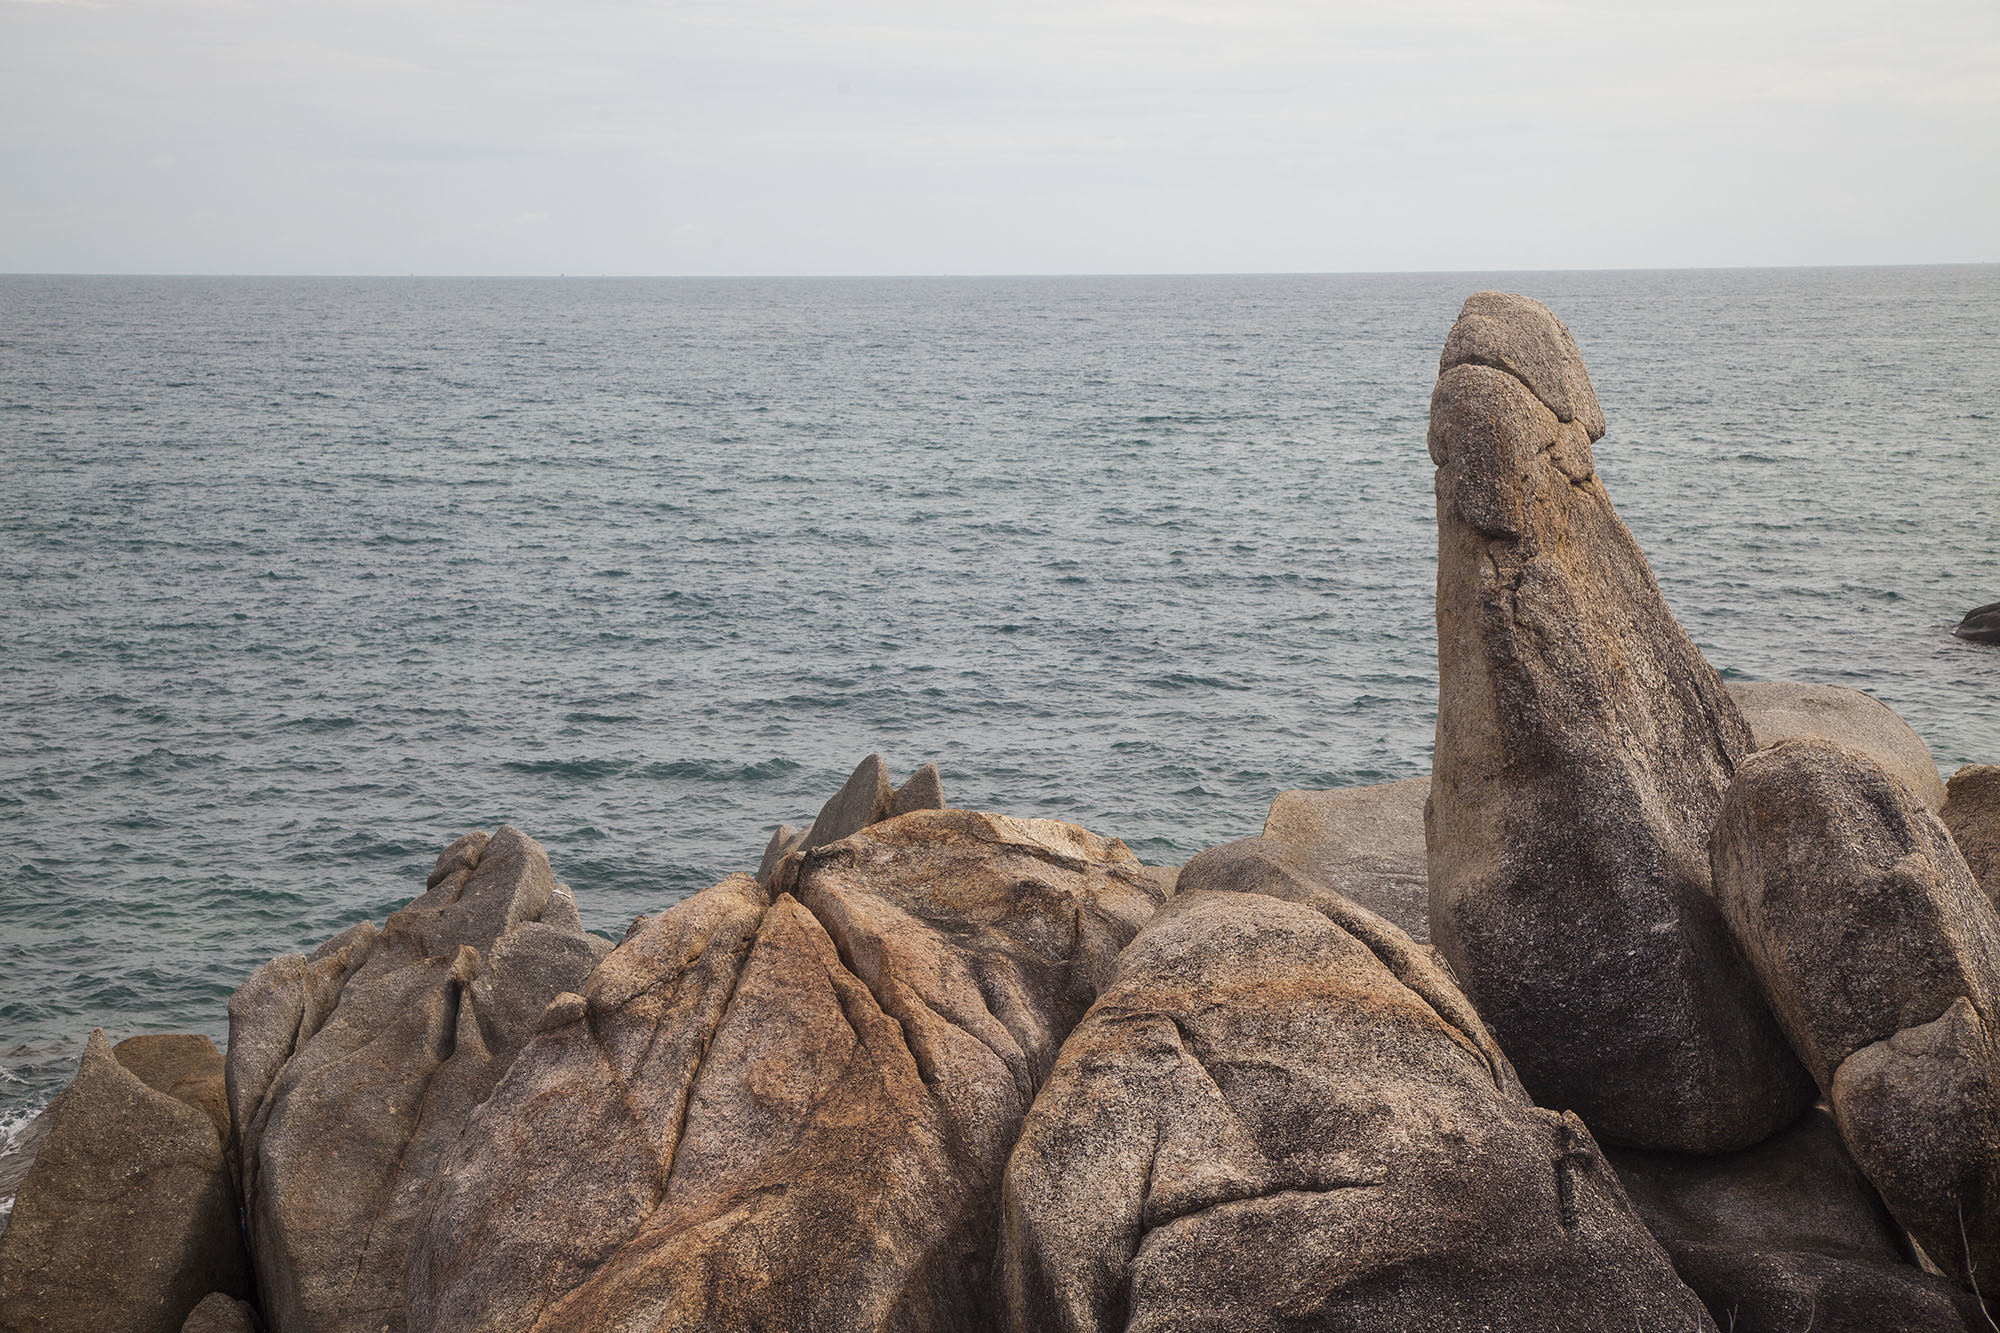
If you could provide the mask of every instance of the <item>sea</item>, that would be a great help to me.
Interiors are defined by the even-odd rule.
[[[1966,609],[2000,599],[2000,265],[1962,267],[1392,275],[711,280],[0,277],[0,1127],[14,1133],[64,1085],[90,1030],[227,1032],[226,999],[255,966],[409,900],[440,849],[462,832],[512,822],[541,840],[591,928],[609,934],[758,859],[776,824],[807,822],[862,756],[880,751],[898,777],[935,760],[952,804],[1075,821],[1162,865],[1259,830],[1277,792],[1396,780],[1428,771],[1434,716],[1434,499],[1424,431],[1441,342],[1466,294],[1497,287],[1546,301],[1576,334],[1610,425],[1598,467],[1680,619],[1727,678],[1825,681],[1870,690],[1912,723],[1943,768],[2000,759],[2000,653],[1948,633]]]

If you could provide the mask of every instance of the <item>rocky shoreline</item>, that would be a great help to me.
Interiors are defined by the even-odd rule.
[[[1674,619],[1596,472],[1604,419],[1568,329],[1526,297],[1476,293],[1447,337],[1430,419],[1439,513],[1439,714],[1433,775],[1378,787],[1280,794],[1259,837],[1206,850],[1178,869],[1143,866],[1121,842],[1067,824],[949,808],[934,765],[901,784],[871,755],[808,826],[778,829],[759,865],[634,923],[619,943],[588,934],[538,843],[510,826],[455,841],[407,907],[260,968],[232,997],[227,1058],[202,1036],[91,1037],[74,1081],[41,1118],[0,1246],[0,1333],[83,1329],[324,1331],[1470,1329],[1982,1330],[2000,1253],[2000,767],[1966,768],[1945,785],[1921,738],[1869,695],[1822,685],[1724,683]]]

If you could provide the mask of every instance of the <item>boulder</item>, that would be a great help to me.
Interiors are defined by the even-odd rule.
[[[1427,856],[1425,842],[1424,809],[1430,793],[1430,778],[1420,777],[1393,783],[1328,790],[1284,791],[1271,803],[1263,835],[1289,845],[1306,875],[1393,922],[1421,943],[1429,941]]]
[[[202,1300],[189,1315],[179,1333],[262,1333],[262,1326],[251,1305],[222,1293],[213,1293]]]
[[[997,1291],[1004,1327],[1023,1333],[1428,1329],[1545,1330],[1715,1329],[1638,1218],[1581,1120],[1533,1106],[1477,1017],[1423,948],[1390,923],[1299,877],[1263,839],[1189,861],[1180,890],[1121,955],[1111,983],[1068,1039],[1024,1126],[1006,1172]]]
[[[778,863],[787,855],[802,848],[811,828],[802,829],[788,824],[781,824],[774,833],[763,854],[755,878],[761,884],[768,883]]]
[[[1987,898],[2000,901],[2000,765],[1970,765],[1960,768],[1948,782],[1948,795],[1939,815]]]
[[[1873,1189],[1848,1155],[1828,1111],[1816,1107],[1793,1126],[1749,1150],[1713,1157],[1607,1148],[1607,1155],[1647,1226],[1664,1245],[1682,1279],[1701,1297],[1718,1324],[1739,1333],[1931,1333],[1985,1328],[1975,1296],[1953,1282],[1915,1266]]]
[[[174,1333],[208,1292],[247,1293],[249,1278],[224,1145],[227,1124],[216,1124],[223,1059],[205,1036],[138,1038],[114,1048],[100,1029],[91,1034],[73,1081],[50,1107],[48,1132],[17,1196],[9,1224],[0,1237],[0,1329],[7,1333],[103,1333]]]
[[[946,805],[940,772],[933,761],[922,766],[893,794],[891,809],[892,816],[919,810],[945,809]]]
[[[469,1124],[440,1178],[409,1267],[410,1332],[688,1328],[852,1330],[985,1329],[999,1178],[1021,1121],[1063,1038],[1108,977],[1118,952],[1162,898],[1125,846],[1061,823],[954,810],[912,813],[785,862],[771,888],[737,874],[644,922],[574,994],[550,1005],[539,1033]]]
[[[1750,749],[1751,733],[1722,683],[1669,612],[1644,557],[1596,476],[1591,446],[1603,428],[1579,355],[1560,320],[1525,297],[1486,293],[1471,298],[1447,347],[1431,406],[1429,449],[1437,465],[1439,706],[1427,830],[1431,936],[1540,1104],[1576,1111],[1605,1142],[1706,1153],[1755,1144],[1800,1115],[1814,1095],[1735,952],[1711,894],[1706,841],[1738,758]]]
[[[229,1099],[238,1125],[245,1212],[263,1311],[283,1333],[402,1328],[404,1264],[418,1209],[464,1124],[535,1030],[550,999],[578,988],[610,943],[581,931],[570,891],[556,883],[540,844],[510,826],[492,836],[472,835],[445,849],[425,891],[376,930],[365,922],[330,941],[312,956],[283,956],[260,969],[230,1001]]]
[[[808,850],[840,840],[890,816],[895,795],[883,757],[872,753],[860,763],[840,789],[822,808],[800,849]]]
[[[1786,1032],[1829,1100],[1841,1137],[1890,1210],[1935,1263],[1951,1273],[1993,1272],[2000,1263],[2000,1082],[1989,1016],[2000,1012],[2000,915],[1977,886],[1947,832],[1906,784],[1859,751],[1811,738],[1787,741],[1747,759],[1730,788],[1713,841],[1715,881],[1724,909]]]
[[[1908,782],[1932,811],[1942,808],[1947,794],[1936,764],[1922,738],[1887,705],[1863,691],[1838,686],[1781,682],[1732,682],[1727,688],[1752,730],[1755,747],[1763,750],[1787,738],[1820,737],[1866,753],[1886,770]]]
[[[1967,641],[1981,643],[2000,643],[2000,601],[1977,607],[1967,613],[1953,631],[1954,635]]]

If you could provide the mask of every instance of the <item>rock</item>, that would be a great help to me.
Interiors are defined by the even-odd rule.
[[[787,855],[802,848],[811,829],[801,829],[789,824],[781,824],[774,833],[763,854],[755,878],[761,884],[767,884],[778,863]]]
[[[1736,954],[1710,892],[1707,838],[1738,757],[1750,750],[1750,732],[1719,679],[1668,611],[1643,554],[1612,508],[1590,453],[1602,422],[1567,330],[1542,306],[1524,298],[1488,293],[1472,297],[1448,345],[1432,400],[1429,448],[1437,466],[1439,707],[1427,830],[1431,936],[1540,1104],[1577,1111],[1605,1142],[1711,1153],[1752,1145],[1798,1117],[1813,1093]]]
[[[17,1196],[9,1224],[0,1237],[0,1329],[8,1333],[82,1332],[175,1333],[203,1296],[214,1291],[244,1294],[249,1280],[224,1142],[213,1115],[222,1057],[205,1037],[148,1038],[134,1048],[133,1067],[123,1062],[100,1028],[92,1033],[72,1082],[50,1107],[48,1132]]]
[[[860,763],[840,789],[823,807],[813,824],[801,849],[807,851],[843,839],[889,816],[893,805],[894,793],[885,763],[880,754],[871,754]]]
[[[1980,643],[2000,643],[2000,601],[1977,607],[1967,613],[1953,631],[1954,635],[1968,641]]]
[[[1271,804],[1263,835],[1289,845],[1305,874],[1392,922],[1421,943],[1429,940],[1427,860],[1423,813],[1430,790],[1429,777],[1386,784],[1320,791],[1300,790],[1282,792]]]
[[[1860,752],[1817,738],[1786,741],[1745,761],[1730,790],[1713,840],[1715,882],[1724,909],[1788,1036],[1828,1097],[1843,1141],[1895,1216],[1940,1267],[1962,1276],[1969,1258],[1980,1273],[2000,1265],[2000,1097],[1989,1016],[2000,1008],[2000,914],[1979,889],[1941,822],[1922,806],[1910,788]]]
[[[440,1179],[409,1267],[410,1332],[683,1328],[854,1330],[983,1328],[1001,1169],[1030,1102],[1061,1041],[1161,896],[1123,845],[1063,824],[956,810],[912,813],[785,862],[770,889],[738,874],[652,918],[606,959],[577,997],[558,998],[537,1036],[471,1121]]]
[[[1662,1241],[1682,1278],[1702,1299],[1718,1324],[1740,1333],[1790,1333],[1808,1327],[1820,1333],[1928,1333],[1985,1327],[1971,1292],[1913,1265],[1877,1196],[1843,1147],[1829,1112],[1815,1107],[1795,1125],[1754,1148],[1714,1157],[1607,1148],[1607,1155],[1648,1228]]]
[[[1869,755],[1886,770],[1910,783],[1930,810],[1940,810],[1947,795],[1936,764],[1923,740],[1887,705],[1863,691],[1836,686],[1782,682],[1733,682],[1727,687],[1753,732],[1755,748],[1764,750],[1784,739],[1812,736],[1834,741]]]
[[[505,826],[489,840],[476,834],[447,848],[425,892],[376,930],[366,922],[329,941],[311,956],[288,955],[261,968],[232,999],[229,1096],[237,1118],[245,1210],[264,1312],[283,1333],[400,1328],[403,1323],[403,1270],[417,1211],[465,1121],[534,1033],[550,1000],[577,989],[610,944],[579,929],[573,897],[555,881],[542,848],[519,830]]]
[[[213,1293],[202,1300],[189,1315],[187,1321],[182,1325],[180,1333],[262,1333],[262,1326],[251,1305],[222,1293]]]
[[[893,795],[891,810],[892,817],[919,810],[946,809],[941,777],[935,762],[922,765]]]
[[[1947,798],[1939,814],[1976,880],[1989,899],[2000,900],[2000,765],[1970,765],[1960,768],[1949,781]]]
[[[1179,893],[1121,954],[1114,979],[1067,1041],[1027,1120],[1007,1168],[997,1286],[1004,1327],[1023,1333],[1197,1330],[1547,1330],[1714,1329],[1637,1217],[1581,1120],[1531,1106],[1497,1047],[1425,949],[1385,920],[1297,877],[1262,838],[1189,861]]]
[[[10,1211],[12,1202],[32,1166],[51,1124],[50,1108],[46,1107],[11,1136],[4,1155],[0,1155],[0,1203]],[[4,1234],[8,1218],[8,1212],[0,1212],[0,1234]]]

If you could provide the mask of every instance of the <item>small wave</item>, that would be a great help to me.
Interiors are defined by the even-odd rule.
[[[1152,688],[1175,690],[1199,688],[1241,691],[1251,689],[1249,685],[1217,677],[1184,673],[1170,673],[1165,675],[1140,679],[1138,683]]]

